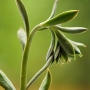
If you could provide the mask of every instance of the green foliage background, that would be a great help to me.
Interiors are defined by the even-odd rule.
[[[24,27],[20,14],[17,9],[15,2],[15,0],[0,0],[0,69],[4,71],[9,78],[13,83],[17,89],[19,89],[20,71],[20,64],[22,56],[22,51],[20,43],[17,37],[17,31],[20,27]],[[81,58],[79,57],[78,56],[76,62],[74,59],[71,63],[65,64],[61,66],[59,63],[57,66],[55,62],[51,68],[50,67],[51,70],[53,79],[52,80],[52,84],[50,90],[90,90],[90,59],[90,39],[90,32],[89,30],[85,33],[75,35],[71,34],[66,34],[66,36],[75,41],[81,42],[87,45],[86,49],[81,47],[82,54],[85,55]],[[28,68],[28,80],[44,65],[45,61],[45,56],[49,46],[50,42],[50,33],[47,29],[47,31],[38,32],[35,36],[32,43],[31,48],[29,55]],[[80,10],[79,14],[78,15],[73,21],[63,24],[62,26],[81,26],[85,27],[90,28],[90,0],[59,0],[56,15],[62,12],[69,10],[74,10],[72,9]],[[31,29],[36,25],[41,22],[47,19],[51,12],[54,0],[22,0],[27,10],[30,22],[30,27]],[[45,72],[31,87],[32,90],[37,90],[38,86],[39,87],[42,80],[45,74]]]

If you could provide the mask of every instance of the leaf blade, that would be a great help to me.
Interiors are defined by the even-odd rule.
[[[48,70],[46,75],[42,82],[42,84],[40,86],[39,90],[49,90],[49,89],[51,82],[51,75],[49,70]]]
[[[48,20],[52,18],[54,15],[56,11],[57,5],[58,0],[55,0],[52,10],[51,14],[48,19]]]
[[[83,56],[80,50],[76,45],[72,44],[74,48],[75,52],[75,54],[80,56],[81,58]]]
[[[57,4],[58,0],[55,0],[52,10],[52,11],[49,17],[46,21],[50,20],[55,14],[57,6]],[[40,28],[39,31],[41,31],[49,28],[44,27],[42,28]]]
[[[47,61],[52,54],[54,54],[55,41],[55,35],[53,31],[52,30],[51,28],[50,32],[51,30],[51,36],[52,34],[51,38],[51,42],[46,56],[46,59]],[[55,55],[53,55],[53,56],[54,56]],[[53,61],[52,60],[52,62],[53,62]]]
[[[12,83],[11,82],[5,74],[0,70],[0,86],[1,86],[6,90],[16,90]]]
[[[81,27],[62,27],[58,25],[54,26],[54,27],[63,32],[75,34],[81,33],[87,31],[87,28]]]
[[[16,0],[16,3],[19,10],[21,14],[22,18],[24,22],[25,28],[26,28],[27,36],[29,35],[29,22],[27,13],[24,5],[21,1],[22,0]]]
[[[61,55],[66,62],[68,61],[68,55],[61,47]]]
[[[56,61],[57,60],[58,62],[58,58],[60,50],[60,46],[59,41],[57,41],[55,51],[54,57]]]
[[[50,26],[59,24],[64,23],[71,20],[75,18],[78,12],[78,10],[69,10],[71,11],[67,11],[60,14],[47,21],[43,23],[43,26]]]
[[[77,46],[81,46],[86,47],[86,45],[82,43],[73,41],[69,39],[68,38],[69,41]]]
[[[64,35],[59,31],[55,29],[54,30],[55,32],[61,46],[66,53],[71,56],[74,56],[75,53],[74,52],[73,46],[71,44],[65,36],[66,35]]]

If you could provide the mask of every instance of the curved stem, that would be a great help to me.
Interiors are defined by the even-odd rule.
[[[43,67],[37,72],[29,82],[26,87],[26,90],[28,90],[29,87],[40,75],[48,68],[52,61],[53,57],[54,56],[51,56]]]
[[[30,31],[29,39],[29,43],[31,43],[33,37],[37,30],[41,28],[43,24],[41,23],[37,25],[32,29],[31,33]]]
[[[32,29],[32,30],[29,36],[29,38],[27,38],[27,42],[24,50],[22,62],[21,68],[21,72],[20,85],[20,90],[26,90],[26,81],[27,77],[26,79],[27,74],[26,76],[27,72],[27,63],[29,50],[32,39],[35,33],[41,26],[41,24],[40,24],[36,26]]]

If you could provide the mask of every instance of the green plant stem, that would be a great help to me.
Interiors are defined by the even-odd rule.
[[[28,40],[27,38],[27,42],[24,50],[22,62],[21,67],[21,72],[20,85],[20,90],[26,90],[26,84],[27,82],[26,81],[27,77],[26,79],[27,75],[26,76],[27,72],[27,67],[28,55],[31,42],[33,37],[35,33],[41,26],[41,24],[40,24],[36,26],[32,29],[32,30],[30,34]]]
[[[33,82],[46,70],[50,65],[52,61],[53,57],[52,55],[45,64],[33,77],[28,83],[26,87],[26,90],[28,90],[28,89]]]
[[[32,29],[31,33],[30,31],[29,39],[29,43],[31,43],[33,37],[37,30],[41,28],[43,24],[41,23],[37,25]]]
[[[26,90],[26,85],[27,81],[26,83],[26,78],[27,74],[26,76],[27,72],[27,62],[28,58],[29,46],[30,42],[29,44],[28,40],[23,54],[22,64],[21,67],[22,65],[21,70],[21,76],[20,80],[21,78],[20,82],[21,80],[20,85],[20,90]]]

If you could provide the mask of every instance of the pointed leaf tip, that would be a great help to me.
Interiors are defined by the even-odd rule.
[[[71,43],[77,46],[87,47],[86,46],[86,45],[82,43],[73,41],[69,39],[68,39]]]
[[[54,15],[56,11],[57,5],[58,0],[55,0],[52,10],[50,17],[49,16],[48,20],[52,18]]]
[[[74,56],[75,52],[74,54],[74,49],[72,45],[68,39],[67,40],[67,36],[66,38],[65,35],[61,33],[61,32],[56,29],[54,29],[55,32],[61,46],[66,53],[71,56]]]
[[[43,23],[43,26],[50,26],[59,24],[64,23],[71,20],[75,18],[79,11],[77,10],[69,10],[71,11],[66,11],[58,15],[47,21]]]
[[[4,73],[4,71],[3,73],[0,69],[0,86],[1,86],[6,90],[16,90],[12,83]]]
[[[53,27],[58,29],[59,30],[63,32],[75,34],[82,33],[88,30],[86,29],[88,28],[80,27],[62,27],[59,25],[55,25],[57,26],[53,26]]]
[[[16,3],[19,10],[23,19],[25,26],[27,34],[28,36],[29,34],[29,22],[27,13],[24,5],[21,0],[16,0]]]
[[[39,90],[49,90],[49,89],[51,82],[51,75],[49,70],[48,70],[46,75],[42,82],[42,84],[40,86]]]

